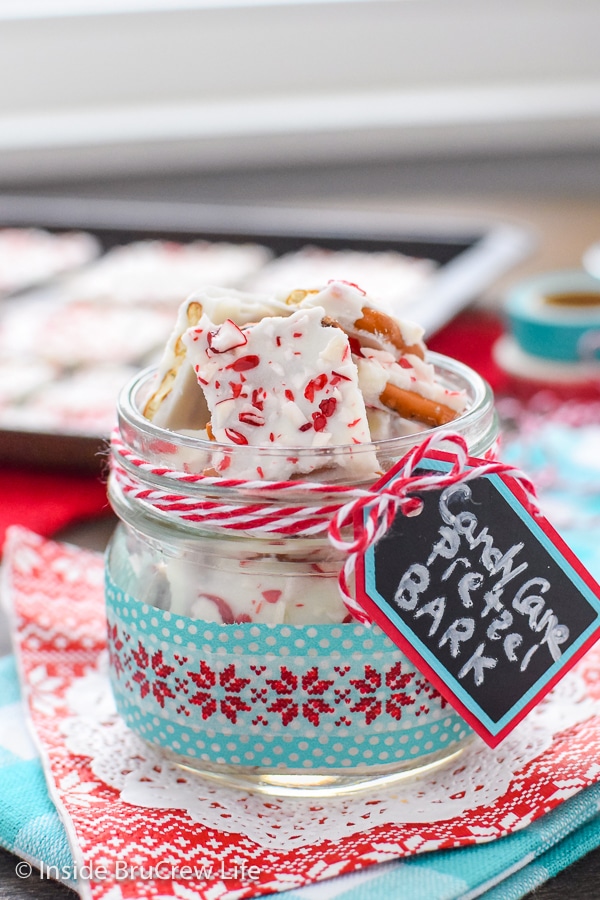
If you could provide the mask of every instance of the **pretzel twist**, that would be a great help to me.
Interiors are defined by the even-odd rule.
[[[395,347],[403,354],[413,354],[424,360],[424,348],[419,344],[407,344],[397,321],[387,314],[371,307],[362,307],[362,317],[354,322],[354,328],[382,338]]]
[[[434,426],[444,425],[454,420],[457,415],[456,411],[445,405],[429,399],[419,394],[398,387],[388,382],[379,398],[383,405],[394,411],[403,418]]]

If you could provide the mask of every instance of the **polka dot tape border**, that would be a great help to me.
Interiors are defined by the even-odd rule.
[[[376,766],[404,767],[458,744],[471,730],[378,627],[355,624],[300,626],[245,623],[228,625],[198,621],[149,606],[122,592],[106,574],[106,594],[111,681],[118,710],[130,728],[147,741],[200,763],[293,771],[371,769]]]

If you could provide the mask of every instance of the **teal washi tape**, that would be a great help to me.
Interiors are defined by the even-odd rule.
[[[308,625],[222,624],[196,620],[148,606],[120,590],[107,574],[106,595],[111,682],[118,711],[130,728],[146,741],[199,764],[295,771],[351,772],[389,766],[419,765],[421,760],[457,747],[472,733],[462,718],[450,707],[381,630],[354,623]]]
[[[527,353],[543,359],[567,362],[591,362],[600,360],[600,280],[581,270],[564,270],[547,273],[518,284],[507,297],[505,309],[511,333],[519,347]]]

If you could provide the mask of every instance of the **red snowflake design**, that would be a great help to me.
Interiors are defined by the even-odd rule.
[[[124,667],[121,659],[120,652],[125,645],[119,636],[117,625],[108,625],[108,639],[109,657],[111,669],[115,672],[118,678],[124,671]]]
[[[225,697],[220,702],[220,707],[221,711],[233,724],[237,724],[237,717],[238,713],[243,711],[248,712],[252,709],[239,695],[250,683],[250,679],[236,676],[235,664],[230,664],[220,674],[219,678],[220,686],[225,689],[226,693]]]
[[[194,705],[200,707],[203,720],[210,718],[217,711],[217,704],[212,692],[216,684],[216,676],[212,669],[202,660],[199,665],[200,670],[198,673],[188,670],[187,673],[190,678],[199,689],[194,695],[189,698],[189,703]]]
[[[318,667],[314,666],[302,677],[302,689],[309,695],[309,699],[302,704],[302,713],[304,717],[315,726],[320,725],[320,715],[334,712],[334,708],[321,697],[333,686],[334,681],[321,679],[319,677]]]
[[[360,699],[350,708],[352,712],[364,713],[366,724],[370,724],[382,713],[382,705],[381,700],[377,697],[376,692],[380,689],[382,682],[381,674],[369,664],[364,665],[364,677],[361,679],[350,679],[350,683],[357,689],[360,695]]]
[[[403,707],[414,705],[416,699],[405,691],[414,676],[414,672],[402,674],[402,664],[399,660],[385,676],[385,686],[391,693],[387,698],[384,705],[377,694],[382,685],[383,681],[381,673],[369,664],[364,664],[364,678],[349,679],[351,683],[359,693],[359,699],[354,705],[350,707],[350,711],[364,714],[366,724],[370,724],[381,715],[384,711],[393,718],[397,720],[401,719]]]
[[[241,677],[236,674],[236,669],[233,663],[227,666],[218,676],[208,665],[205,661],[200,661],[200,672],[187,671],[187,674],[199,689],[194,695],[189,698],[189,702],[201,708],[202,717],[206,720],[216,713],[218,708],[233,724],[237,723],[238,713],[251,711],[251,706],[243,700],[240,694],[250,683],[250,679]],[[225,695],[218,704],[213,694],[217,684],[217,679],[220,687],[225,690]]]
[[[123,686],[143,698],[152,697],[163,709],[167,698],[178,700],[176,714],[189,717],[193,708],[197,708],[204,722],[219,713],[234,725],[240,724],[240,715],[252,712],[251,723],[268,726],[270,714],[278,717],[284,727],[301,718],[317,728],[328,715],[337,727],[352,725],[355,718],[352,714],[359,714],[358,722],[369,725],[383,715],[399,722],[406,708],[411,707],[413,715],[418,716],[431,711],[427,700],[436,700],[444,706],[445,702],[431,685],[413,670],[403,671],[403,663],[398,660],[386,674],[368,663],[363,666],[361,677],[349,678],[351,666],[334,666],[332,678],[323,677],[317,664],[301,672],[282,664],[276,677],[266,677],[269,673],[266,666],[250,666],[253,677],[245,677],[247,669],[241,675],[235,663],[229,663],[221,670],[212,667],[204,660],[200,660],[195,670],[182,668],[188,659],[174,652],[172,660],[165,659],[162,650],[149,651],[139,639],[135,648],[128,634],[120,632],[117,624],[110,624],[108,631],[111,666],[117,677],[126,672],[132,673]],[[419,703],[419,694],[424,702]]]
[[[132,656],[137,668],[131,678],[139,685],[141,697],[146,697],[150,692],[161,707],[164,708],[165,698],[168,697],[174,699],[176,695],[168,685],[165,679],[176,670],[164,661],[162,650],[156,650],[151,657],[139,640],[138,648],[132,650]]]
[[[280,666],[280,679],[267,679],[267,683],[278,695],[276,699],[271,705],[267,707],[267,711],[281,715],[282,725],[289,725],[298,715],[298,705],[293,696],[297,689],[298,685],[298,677],[285,666]]]
[[[405,689],[414,678],[415,673],[413,671],[402,675],[402,663],[398,661],[386,675],[385,679],[386,685],[391,692],[391,694],[386,701],[385,710],[390,716],[399,721],[402,716],[402,711],[403,707],[414,705],[415,701],[414,697],[406,693]]]
[[[282,725],[289,725],[301,712],[303,717],[315,726],[319,726],[322,715],[334,712],[334,707],[325,701],[322,695],[326,693],[334,683],[330,680],[320,679],[318,667],[314,666],[303,675],[301,680],[285,666],[280,666],[280,679],[267,679],[267,683],[278,695],[275,701],[266,710],[281,715]],[[300,683],[302,690],[310,696],[300,705],[294,697]]]

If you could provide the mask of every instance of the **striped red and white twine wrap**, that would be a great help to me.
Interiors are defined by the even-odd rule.
[[[468,447],[462,435],[446,432],[429,436],[410,450],[398,464],[398,471],[394,478],[378,490],[354,486],[302,481],[277,481],[233,479],[179,471],[148,462],[127,447],[116,429],[111,439],[111,477],[124,495],[161,516],[189,524],[210,524],[229,531],[250,533],[256,536],[307,536],[326,534],[331,544],[347,556],[338,578],[342,597],[352,617],[366,624],[371,619],[354,599],[349,585],[358,557],[382,537],[391,526],[398,511],[407,516],[418,514],[422,505],[418,492],[440,489],[487,475],[509,475],[518,481],[524,491],[530,510],[536,511],[535,488],[526,475],[514,467],[493,459],[471,468],[468,464]],[[441,449],[453,455],[452,467],[445,473],[415,474],[415,470],[431,450]],[[224,502],[209,496],[210,488],[219,488],[219,493],[231,491],[231,496]],[[292,501],[300,493],[314,497],[315,506]],[[199,486],[204,490],[200,496],[185,490],[186,486]],[[355,525],[353,538],[344,538],[344,531]],[[148,484],[154,478],[166,483],[165,487]],[[245,499],[238,503],[235,498]]]

